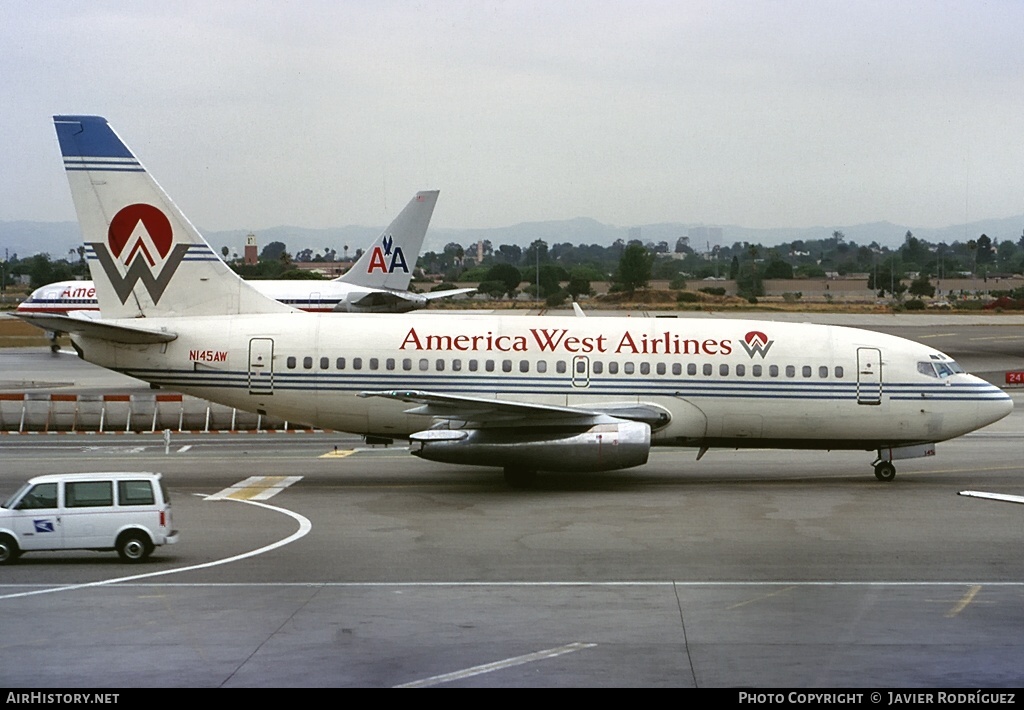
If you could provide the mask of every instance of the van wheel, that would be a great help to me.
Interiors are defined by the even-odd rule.
[[[147,536],[139,532],[126,532],[118,539],[116,547],[118,554],[123,562],[132,563],[137,563],[146,559],[152,551],[153,547]]]
[[[9,564],[17,560],[21,553],[14,539],[7,535],[0,535],[0,565]]]

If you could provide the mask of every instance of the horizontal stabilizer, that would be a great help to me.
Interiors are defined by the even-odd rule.
[[[56,314],[23,314],[13,313],[16,317],[45,330],[61,332],[124,344],[151,344],[174,341],[177,337],[177,333],[125,325],[108,321],[73,317]]]

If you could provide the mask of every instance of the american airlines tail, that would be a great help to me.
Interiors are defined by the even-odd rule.
[[[350,284],[369,288],[408,291],[412,275],[412,270],[418,258],[439,192],[435,190],[418,192],[402,211],[384,231],[369,250],[364,253],[348,272],[337,280]]]
[[[217,255],[104,119],[96,116],[54,116],[54,122],[86,249],[89,266],[103,318],[218,315],[294,312],[292,308],[261,294],[235,274]]]

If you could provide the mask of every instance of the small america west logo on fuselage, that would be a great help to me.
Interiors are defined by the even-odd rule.
[[[386,234],[381,238],[381,245],[376,245],[372,248],[367,273],[371,274],[379,271],[390,274],[398,270],[409,274],[409,268],[401,246],[394,246],[394,241],[392,235]]]
[[[751,331],[746,334],[741,342],[742,347],[744,348],[750,358],[754,358],[755,354],[764,359],[773,344],[774,340],[769,340],[767,335],[759,331]]]
[[[166,215],[159,209],[149,204],[137,203],[125,207],[118,211],[111,221],[108,230],[107,244],[97,243],[89,244],[120,300],[124,304],[131,295],[137,283],[141,281],[154,303],[158,302],[189,248],[189,244],[173,244],[173,229]],[[155,276],[152,269],[158,262],[164,262],[162,267]],[[122,276],[116,259],[127,268]]]

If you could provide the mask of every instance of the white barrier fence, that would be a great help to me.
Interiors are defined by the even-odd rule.
[[[202,399],[179,394],[105,394],[101,395],[26,393],[0,394],[0,432],[14,433],[47,432],[95,432],[104,433],[127,432],[155,432],[167,429],[180,432],[243,431],[282,431],[309,427],[212,403]]]

